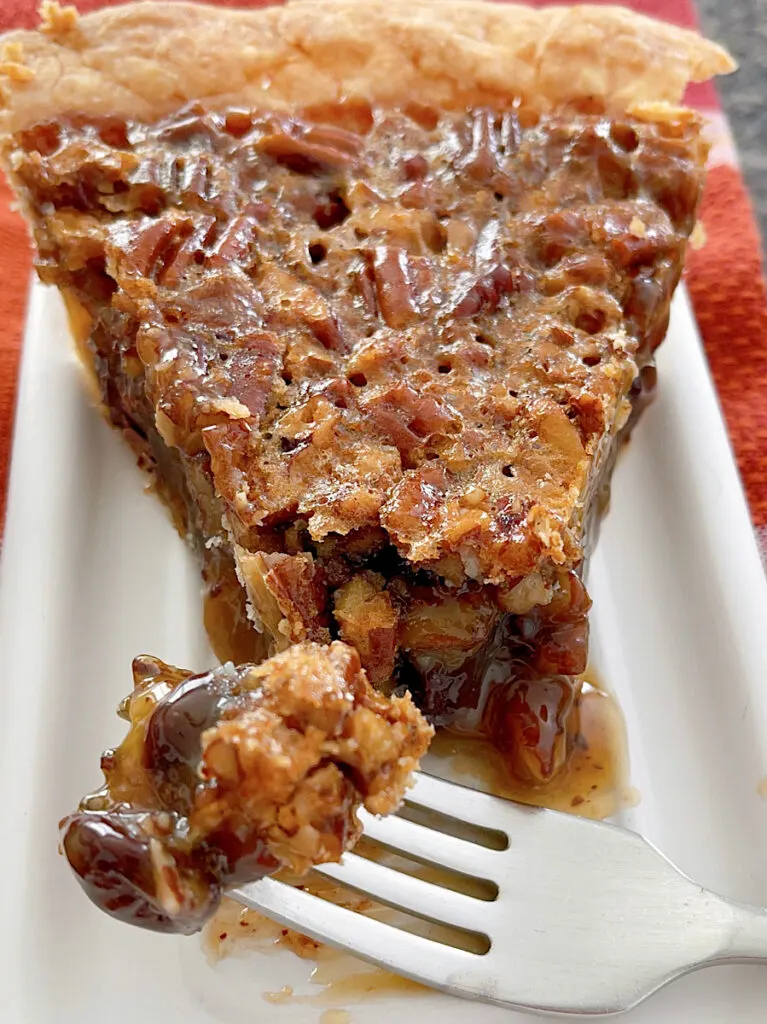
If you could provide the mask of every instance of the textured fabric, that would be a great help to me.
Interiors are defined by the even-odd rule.
[[[767,299],[759,238],[751,208],[713,85],[707,84],[690,88],[687,101],[709,116],[715,141],[701,215],[706,235],[706,245],[689,255],[686,279],[763,551],[767,552],[767,317]],[[23,320],[31,266],[29,245],[19,216],[10,209],[10,195],[4,182],[0,186],[0,524],[5,510],[5,495]],[[626,6],[691,28],[697,24],[692,0],[634,0]],[[0,0],[0,29],[35,25],[37,0]],[[117,0],[81,0],[77,7],[83,12],[105,6],[114,6]],[[246,0],[238,3],[221,0],[223,6],[246,6]]]

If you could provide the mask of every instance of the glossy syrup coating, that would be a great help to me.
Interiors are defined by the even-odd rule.
[[[363,804],[374,813],[390,813],[399,805],[411,774],[433,733],[409,698],[386,698],[371,689],[355,651],[338,642],[328,646],[300,644],[260,665],[226,666],[197,676],[145,656],[134,661],[135,690],[121,708],[131,727],[120,747],[103,755],[104,789],[84,800],[79,811],[62,821],[62,847],[83,888],[97,905],[119,919],[157,930],[189,933],[198,930],[215,909],[225,888],[254,880],[281,867],[302,875],[314,864],[337,860],[358,836],[357,808]]]
[[[89,279],[120,290],[93,341],[99,357],[114,360],[116,328],[121,371],[137,381],[136,401],[149,401],[163,439],[191,457],[206,455],[236,541],[253,550],[269,522],[304,519],[311,541],[380,526],[411,565],[430,567],[452,557],[466,576],[504,584],[550,565],[570,567],[580,560],[579,506],[602,441],[625,419],[631,382],[662,336],[699,197],[704,150],[696,117],[685,112],[657,121],[475,110],[457,116],[428,109],[382,110],[356,105],[290,117],[274,113],[190,109],[154,125],[74,119],[21,132],[17,174],[43,213],[38,241],[43,274],[87,292]],[[128,313],[131,325],[113,322]]]
[[[694,225],[706,149],[696,115],[676,108],[632,117],[580,111],[472,108],[456,114],[418,105],[389,109],[356,102],[286,114],[263,110],[187,108],[154,123],[74,115],[18,133],[13,174],[29,200],[43,278],[58,284],[91,316],[89,351],[109,414],[157,474],[158,488],[175,509],[180,527],[199,547],[212,592],[238,572],[249,607],[274,650],[306,640],[327,643],[338,637],[356,646],[371,680],[385,690],[408,686],[435,723],[491,735],[513,771],[545,781],[563,762],[562,742],[578,674],[586,665],[588,600],[581,581],[590,525],[619,440],[652,381],[652,353],[663,337],[688,237]],[[520,746],[537,732],[523,723],[533,717],[541,743],[528,758]],[[551,721],[561,723],[560,740],[547,742]]]

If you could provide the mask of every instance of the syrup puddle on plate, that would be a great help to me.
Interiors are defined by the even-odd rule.
[[[432,769],[443,762],[441,774],[496,795],[597,819],[609,817],[637,803],[637,793],[628,784],[628,756],[625,724],[617,701],[603,688],[594,672],[585,673],[583,690],[579,698],[579,732],[567,769],[545,787],[533,788],[510,778],[496,750],[481,740],[440,732],[428,752]],[[206,952],[213,961],[232,955],[267,954],[288,951],[308,963],[299,991],[290,985],[261,993],[264,1000],[273,1005],[304,1005],[318,1008],[320,1024],[346,1024],[352,1019],[347,1009],[373,998],[411,998],[431,991],[417,983],[363,963],[351,955],[328,947],[226,899],[203,933]],[[392,860],[392,865],[426,880],[482,898],[491,898],[472,889],[478,881],[454,875],[451,882],[440,870],[386,854],[362,838],[355,851],[372,859]],[[394,924],[403,916],[352,893],[317,875],[301,882],[308,890],[335,902]],[[438,926],[424,923],[422,933],[437,938]]]
[[[285,985],[275,990],[262,991],[263,1000],[273,1005],[307,1005],[325,1011],[320,1018],[321,1024],[341,1024],[352,1017],[333,1017],[329,1014],[347,1014],[346,1006],[355,1005],[375,997],[419,996],[431,991],[420,984],[381,969],[371,967],[350,954],[334,949],[282,926],[255,911],[249,910],[226,898],[203,932],[203,946],[210,960],[214,962],[230,955],[268,955],[288,951],[308,964],[298,992],[297,986]],[[352,910],[395,921],[397,916],[392,910],[374,905],[372,901],[359,897],[320,877],[314,875],[306,886],[312,892]]]
[[[351,1024],[352,1016],[347,1010],[336,1010],[332,1009],[324,1011],[319,1019],[319,1024]]]
[[[638,803],[638,793],[628,783],[628,757],[626,728],[622,713],[616,699],[600,685],[596,674],[589,672],[584,676],[583,689],[578,699],[579,729],[567,767],[548,784],[533,787],[510,776],[499,753],[488,743],[480,739],[463,737],[443,731],[437,733],[428,752],[432,767],[441,760],[445,767],[435,773],[447,775],[454,781],[510,799],[601,820],[612,816]]]

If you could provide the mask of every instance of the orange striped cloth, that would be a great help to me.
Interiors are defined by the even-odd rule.
[[[767,542],[767,366],[767,293],[763,273],[760,242],[750,202],[735,160],[734,153],[713,86],[692,87],[687,100],[710,117],[717,137],[702,207],[706,245],[688,256],[686,279],[755,523],[763,540]],[[11,210],[8,188],[2,183],[0,187],[0,524],[5,510],[5,490],[10,450],[22,329],[31,262],[27,237],[19,216]],[[627,4],[640,11],[692,28],[696,24],[695,12],[691,0],[633,0]],[[35,25],[37,0],[0,0],[0,29]],[[81,11],[112,5],[119,0],[78,0]],[[245,6],[248,0],[220,0],[226,6]]]

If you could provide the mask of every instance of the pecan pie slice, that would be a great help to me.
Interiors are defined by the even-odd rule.
[[[148,2],[82,17],[48,4],[42,30],[6,37],[2,159],[37,241],[39,276],[59,287],[84,330],[83,353],[95,372],[107,412],[155,474],[183,532],[198,549],[212,594],[238,595],[231,613],[242,657],[257,658],[299,642],[343,639],[356,647],[371,681],[386,691],[407,687],[434,724],[490,735],[517,774],[538,784],[563,766],[574,727],[578,675],[586,667],[589,602],[583,569],[616,450],[654,382],[653,352],[661,341],[697,209],[707,148],[697,115],[677,105],[687,84],[733,68],[723,50],[691,33],[612,7],[538,10],[474,0],[302,1],[250,12]]]
[[[253,881],[284,866],[299,877],[316,864],[339,860],[361,831],[355,811],[363,804],[372,813],[387,814],[399,807],[410,777],[434,732],[408,697],[385,697],[370,687],[356,650],[336,641],[330,645],[299,644],[259,665],[226,666],[197,676],[145,656],[133,661],[135,689],[120,708],[131,727],[120,747],[103,755],[104,788],[84,800],[79,811],[62,821],[62,846],[85,891],[97,905],[117,918],[159,931],[195,932],[215,910],[225,887]]]

